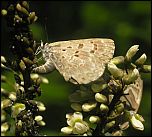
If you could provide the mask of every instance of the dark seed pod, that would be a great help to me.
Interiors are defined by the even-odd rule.
[[[15,77],[16,83],[18,83],[20,86],[21,82],[21,78],[16,74],[14,74],[14,79]]]
[[[22,41],[27,45],[28,45],[29,47],[30,43],[27,37],[24,37],[20,40]]]
[[[29,10],[29,5],[27,1],[22,1],[21,5],[28,10]]]
[[[34,55],[34,52],[32,48],[29,47],[25,49],[28,54]]]
[[[35,12],[31,12],[29,15],[28,20],[30,25],[31,24],[34,22],[35,16]]]

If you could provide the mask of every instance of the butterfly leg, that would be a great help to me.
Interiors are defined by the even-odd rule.
[[[46,63],[40,66],[33,68],[33,72],[42,73],[47,73],[53,71],[55,68],[54,64],[50,61],[47,61]]]

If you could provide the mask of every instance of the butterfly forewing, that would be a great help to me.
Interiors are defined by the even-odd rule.
[[[48,45],[49,47],[50,58],[54,64],[56,68],[64,77],[66,81],[70,80],[69,81],[75,84],[86,84],[92,81],[94,81],[101,77],[105,69],[105,66],[113,56],[115,47],[114,44],[113,40],[109,39],[95,38],[92,39],[70,40],[68,41],[55,42]]]

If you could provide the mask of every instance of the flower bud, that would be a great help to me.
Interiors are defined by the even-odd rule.
[[[84,112],[88,112],[92,110],[96,107],[97,103],[91,103],[93,102],[89,103],[84,103],[82,106],[82,108]]]
[[[108,64],[108,69],[113,76],[117,79],[117,78],[120,79],[123,77],[123,71],[116,66],[115,64],[111,63]]]
[[[40,111],[45,111],[46,109],[46,108],[43,103],[37,101],[36,103],[39,110]]]
[[[137,114],[135,114],[135,117],[136,119],[142,121],[140,122],[144,122],[145,121],[143,117],[141,115]]]
[[[124,75],[123,80],[125,83],[126,84],[130,84],[134,82],[135,82],[135,80],[139,77],[139,73],[138,69],[135,68],[134,70],[127,75],[128,74]]]
[[[43,117],[39,115],[40,116],[35,116],[35,119],[34,120],[38,122],[38,121],[42,121]]]
[[[22,18],[20,17],[18,16],[20,15],[15,15],[14,19],[15,17],[15,21],[22,22]]]
[[[114,120],[110,122],[105,125],[105,132],[109,129],[113,127],[115,125],[115,121]]]
[[[34,53],[33,49],[29,47],[25,49],[27,53],[33,55]]]
[[[76,134],[82,134],[86,132],[87,132],[87,131],[89,128],[86,122],[75,122],[75,124],[73,128],[73,133]]]
[[[110,110],[109,109],[107,105],[103,104],[101,104],[100,107],[101,112],[106,113]]]
[[[22,59],[20,63],[19,64],[19,65],[22,71],[24,71],[26,68],[25,64]]]
[[[29,15],[29,12],[23,7],[18,3],[16,6],[16,9],[22,13],[27,16]]]
[[[6,122],[2,124],[1,127],[1,132],[6,132],[9,128],[9,126],[7,122]]]
[[[1,56],[1,63],[6,63],[6,60],[4,56]]]
[[[17,97],[16,98],[16,93],[14,92],[10,92],[8,97],[13,101],[15,101]]]
[[[30,42],[28,38],[26,37],[24,37],[20,40],[28,46],[30,46]]]
[[[93,91],[93,92],[97,93],[95,92],[99,92],[105,89],[105,87],[106,89],[108,85],[106,84],[93,84],[92,83],[91,88]]]
[[[3,109],[12,105],[12,101],[9,99],[5,99],[1,101],[1,109]]]
[[[121,130],[127,130],[125,129],[129,128],[129,122],[128,121],[126,122],[122,123],[124,124],[119,125],[119,126]]]
[[[143,65],[145,62],[147,58],[146,54],[144,53],[140,58],[136,60],[135,64],[139,65]]]
[[[6,112],[3,110],[1,110],[1,123],[5,121],[6,119]]]
[[[77,103],[72,103],[71,106],[72,109],[76,111],[82,111],[82,108],[81,104]]]
[[[118,130],[113,132],[112,131],[112,136],[122,136],[123,135],[123,131],[122,130]]]
[[[98,123],[100,120],[101,119],[97,116],[90,116],[89,121],[92,123]]]
[[[42,81],[42,83],[49,84],[49,80],[45,77],[40,76],[42,77],[40,77]]]
[[[118,57],[114,57],[114,58],[110,60],[110,62],[116,65],[119,64],[124,63],[124,57],[122,56],[116,56]]]
[[[116,108],[117,113],[121,114],[123,112],[124,108],[124,104],[122,103],[121,103],[117,105]]]
[[[137,119],[135,119],[137,118],[133,115],[130,120],[132,125],[135,129],[143,131],[144,129],[144,127],[141,121]]]
[[[7,15],[7,10],[3,9],[1,12],[2,15],[5,16]]]
[[[95,96],[95,100],[98,102],[103,103],[107,103],[107,97],[105,95],[98,93],[96,93]]]
[[[63,127],[61,130],[62,133],[67,134],[71,134],[73,130],[72,127],[68,126],[69,127]]]
[[[131,47],[127,52],[125,58],[126,61],[131,61],[132,57],[136,54],[139,49],[138,50],[139,45],[135,45]]]
[[[28,19],[29,23],[33,23],[35,18],[35,12],[30,12]]]
[[[37,121],[37,124],[40,126],[45,126],[47,124],[43,121]]]
[[[27,9],[28,11],[29,9],[29,5],[27,1],[22,1],[22,3],[21,3],[23,7]]]
[[[151,65],[144,65],[143,64],[142,69],[141,71],[146,73],[150,73],[151,71]]]
[[[33,65],[33,61],[25,57],[23,57],[23,60],[26,65],[29,66]]]
[[[20,103],[16,103],[16,104],[12,106],[12,117],[15,118],[21,111],[25,110],[25,104]]]

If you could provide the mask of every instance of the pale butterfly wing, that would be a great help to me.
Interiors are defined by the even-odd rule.
[[[49,50],[50,54],[49,57],[56,68],[64,77],[66,81],[69,81],[75,84],[87,84],[98,79],[100,77],[101,77],[104,72],[105,68],[105,66],[113,56],[115,47],[114,45],[114,41],[110,39],[94,38],[90,39],[73,40],[56,42],[49,44]]]
[[[134,82],[136,83],[128,85],[127,89],[123,92],[126,93],[130,93],[127,95],[124,96],[126,97],[121,97],[122,102],[123,101],[126,101],[129,106],[131,105],[131,106],[134,110],[136,112],[138,111],[140,104],[142,96],[143,88],[143,81],[139,76],[138,79]]]

